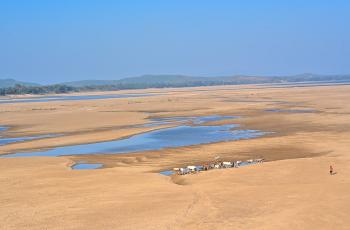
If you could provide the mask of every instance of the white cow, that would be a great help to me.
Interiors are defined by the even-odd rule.
[[[256,159],[255,162],[258,163],[263,163],[264,159],[262,158],[258,159]]]
[[[189,172],[188,168],[180,168],[179,171],[181,175],[184,175],[189,173]]]
[[[229,168],[233,167],[233,163],[229,162],[224,162],[222,163],[224,168]]]
[[[197,168],[196,166],[187,166],[187,169],[191,172],[195,172]]]

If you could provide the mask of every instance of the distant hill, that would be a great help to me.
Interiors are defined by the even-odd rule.
[[[291,76],[287,76],[283,77],[277,76],[274,77],[275,79],[283,82],[318,82],[323,81],[327,82],[338,81],[350,81],[350,75],[320,75],[309,73],[305,73],[303,74],[295,75]]]
[[[350,81],[350,75],[324,75],[308,74],[304,74],[289,76],[249,76],[241,75],[217,77],[202,77],[179,75],[146,75],[135,77],[131,77],[118,80],[90,80],[70,82],[62,83],[62,84],[75,87],[100,86],[117,86],[135,88],[160,87],[178,87],[208,85],[244,84],[251,84],[274,83],[302,82],[309,81],[341,81],[343,80]]]
[[[61,83],[68,86],[77,87],[98,87],[107,86],[112,87],[112,86],[116,87],[120,89],[130,89],[149,88],[153,87],[157,88],[172,87],[178,87],[201,86],[219,85],[234,84],[249,84],[278,82],[272,77],[241,76],[215,77],[202,77],[179,75],[142,75],[144,76],[132,77],[126,78],[118,80],[89,80]]]
[[[327,75],[305,74],[299,74],[301,75],[287,76],[249,76],[241,75],[217,77],[204,77],[177,75],[145,75],[137,77],[133,77],[116,80],[89,80],[69,82],[52,85],[45,85],[41,86],[37,84],[17,81],[12,79],[8,79],[0,80],[0,95],[41,94],[79,92],[102,91],[107,91],[129,89],[161,88],[174,87],[188,87],[203,86],[226,85],[252,84],[275,83],[291,83],[306,82],[315,83],[319,82],[328,83],[332,82],[350,84],[350,75]]]
[[[93,86],[109,85],[113,85],[118,84],[118,80],[84,80],[80,81],[76,81],[68,82],[61,83],[61,84],[74,87],[78,87]]]
[[[77,81],[61,83],[63,84],[75,87],[96,86],[109,85],[132,84],[162,84],[164,83],[169,84],[189,82],[195,82],[206,78],[202,77],[196,77],[177,75],[144,75],[142,76],[125,78],[118,80],[89,80]]]
[[[263,83],[272,82],[276,81],[271,77],[240,76],[214,77],[200,77],[180,75],[144,75],[142,76],[125,78],[118,80],[89,80],[69,82],[62,83],[62,84],[75,87],[97,86],[108,85],[142,85],[146,86],[167,85],[179,86],[184,85],[193,85],[200,84],[204,85],[223,84],[229,84],[227,83],[236,84]]]
[[[0,88],[2,88],[13,87],[17,85],[30,86],[38,86],[39,84],[29,82],[25,82],[19,81],[12,79],[0,79]]]
[[[125,78],[117,81],[119,82],[117,83],[122,83],[126,84],[135,83],[151,84],[164,83],[174,83],[172,84],[187,82],[191,82],[202,81],[206,79],[205,77],[198,77],[179,75],[144,75],[142,76]]]

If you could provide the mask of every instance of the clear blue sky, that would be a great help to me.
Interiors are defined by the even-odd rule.
[[[117,0],[113,1],[101,0],[0,0],[0,78],[14,78],[20,80],[47,83],[86,79],[114,79],[145,74],[181,74],[211,76],[238,74],[261,75],[282,75],[309,72],[323,74],[338,73],[342,74],[350,73],[350,1],[330,0],[243,0],[239,1],[231,0]]]

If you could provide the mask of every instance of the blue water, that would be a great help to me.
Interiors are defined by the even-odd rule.
[[[100,163],[93,164],[85,163],[78,163],[74,165],[71,168],[74,170],[81,170],[96,169],[100,168],[104,165]]]
[[[6,138],[0,138],[0,146],[12,143],[26,141],[38,139],[41,139],[46,138],[60,136],[58,135],[53,134],[49,134],[47,135],[42,135],[27,137],[22,137]]]
[[[196,124],[200,124],[208,122],[219,121],[230,119],[240,118],[237,116],[225,116],[213,115],[211,116],[198,117],[194,122]]]
[[[156,95],[158,94],[112,94],[110,95],[60,95],[54,96],[34,97],[30,98],[12,99],[0,99],[0,104],[22,103],[31,102],[40,102],[59,101],[66,101],[87,100],[107,99],[120,98],[125,98],[142,97]]]
[[[183,117],[161,118],[152,118],[150,123],[145,124],[141,125],[135,125],[138,127],[150,127],[162,125],[167,124],[173,124],[176,122],[180,122],[184,123],[186,122],[190,122],[193,124],[200,124],[205,122],[222,120],[227,119],[234,118],[238,118],[235,116],[224,116],[212,115],[214,116],[192,117]],[[60,136],[60,134],[48,134],[46,135],[28,136],[22,137],[6,138],[2,138],[0,135],[0,146],[12,143],[33,140]],[[9,128],[5,127],[1,127],[0,125],[0,133],[7,130]]]
[[[48,134],[44,135],[31,136],[23,137],[18,137],[8,138],[4,138],[0,136],[0,146],[12,143],[26,141],[38,139],[53,137],[59,136],[59,134]],[[0,132],[5,131],[9,128],[6,127],[0,127]]]
[[[158,150],[166,148],[179,147],[228,141],[255,138],[266,134],[267,133],[256,130],[244,130],[238,129],[239,125],[235,124],[219,125],[209,126],[204,124],[207,122],[223,120],[226,119],[237,118],[236,116],[224,116],[212,115],[214,116],[194,117],[183,117],[163,118],[153,119],[157,122],[188,122],[179,126],[155,130],[139,134],[123,139],[96,143],[76,145],[59,147],[46,150],[37,150],[30,152],[15,153],[2,156],[3,157],[20,157],[43,156],[59,156],[68,155],[91,154],[107,154],[130,153],[143,151]]]
[[[199,125],[207,122],[220,121],[229,119],[233,119],[240,118],[237,116],[225,116],[215,115],[212,115],[208,116],[203,116],[183,117],[175,117],[155,118],[150,118],[151,122],[146,124],[143,124],[142,127],[152,127],[162,125],[171,124],[181,122],[181,123],[190,122],[195,125]]]
[[[91,154],[107,154],[128,153],[151,150],[159,150],[165,148],[178,147],[226,141],[254,138],[259,137],[267,133],[255,130],[245,130],[233,129],[238,127],[238,125],[230,124],[232,125],[212,126],[194,126],[184,125],[176,127],[161,129],[148,132],[132,136],[128,138],[105,142],[59,147],[42,151],[36,151],[25,153],[18,153],[6,155],[2,157],[19,157],[42,156],[57,156],[68,155]]]
[[[175,174],[175,172],[170,170],[166,171],[161,171],[160,174],[167,176],[169,176]]]

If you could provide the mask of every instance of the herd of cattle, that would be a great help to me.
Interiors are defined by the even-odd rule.
[[[176,174],[181,175],[189,174],[194,173],[201,171],[205,171],[213,169],[232,168],[236,168],[242,166],[261,163],[265,160],[263,159],[250,159],[252,160],[243,161],[225,162],[221,162],[211,163],[203,165],[195,166],[188,166],[184,168],[174,168],[173,170]]]

